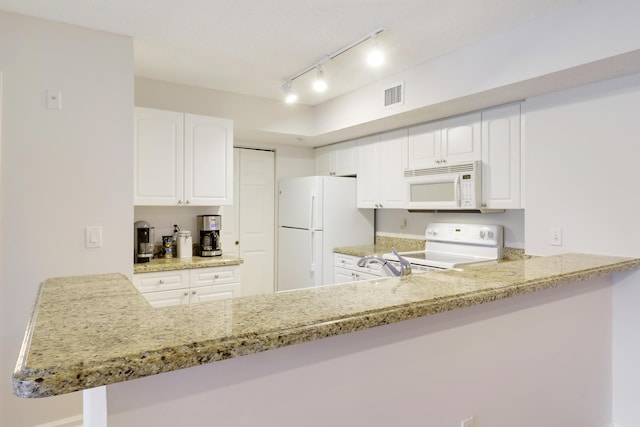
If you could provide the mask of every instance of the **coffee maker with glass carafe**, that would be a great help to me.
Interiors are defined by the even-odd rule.
[[[200,242],[199,240],[200,248],[200,252],[202,257],[218,256],[222,255],[220,236],[221,228],[221,215],[200,215],[196,218],[198,223]]]
[[[154,228],[150,226],[150,224],[145,221],[138,221],[134,223],[134,263],[144,263],[149,262],[153,259],[154,251]]]

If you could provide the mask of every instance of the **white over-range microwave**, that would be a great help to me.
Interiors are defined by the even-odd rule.
[[[427,168],[406,170],[404,174],[408,189],[408,210],[452,210],[485,211],[482,207],[482,161],[477,161]]]

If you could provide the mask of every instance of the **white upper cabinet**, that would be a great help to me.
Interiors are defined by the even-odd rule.
[[[227,205],[233,203],[233,124],[231,120],[190,114],[185,114],[185,149],[184,153],[185,165],[185,173],[184,200],[186,204],[197,205]]]
[[[409,128],[408,143],[408,169],[415,169],[426,168],[481,159],[481,114],[476,112],[440,121],[422,124]]]
[[[184,115],[181,113],[143,108],[135,108],[134,179],[134,205],[175,205],[177,201],[183,197],[184,174]]]
[[[521,172],[521,117],[520,104],[512,104],[482,111],[482,191],[483,196],[482,207],[489,209],[517,209],[522,207]]]
[[[407,151],[407,129],[401,129],[361,139],[357,144],[358,157],[357,162],[357,208],[404,208],[406,203],[405,185],[403,172],[406,167]]]
[[[356,163],[357,165],[356,140],[323,147],[316,149],[316,174],[326,176],[351,176],[356,175]]]
[[[232,204],[233,199],[233,121],[226,119],[136,107],[135,112],[134,191],[134,205],[178,206],[191,205],[197,206],[224,205]]]

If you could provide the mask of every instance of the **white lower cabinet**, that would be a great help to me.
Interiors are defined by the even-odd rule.
[[[195,269],[190,271],[190,303],[223,299],[240,296],[240,270],[239,266],[231,266],[227,267],[220,267],[201,269]]]
[[[161,307],[202,302],[240,296],[240,266],[229,266],[159,272],[134,274],[133,282],[136,287],[153,307]]]
[[[357,263],[360,257],[342,254],[338,253],[334,253],[334,283],[342,283],[358,281],[375,279],[388,276],[380,264],[371,264],[367,267],[359,267]]]

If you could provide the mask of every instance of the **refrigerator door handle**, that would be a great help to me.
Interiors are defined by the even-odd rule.
[[[314,229],[314,211],[315,199],[315,195],[313,195],[311,196],[310,205],[310,218],[309,229]]]
[[[315,235],[314,231],[310,231],[310,240],[309,238],[310,244],[310,270],[312,277],[313,275],[315,270],[314,255],[314,239]]]

